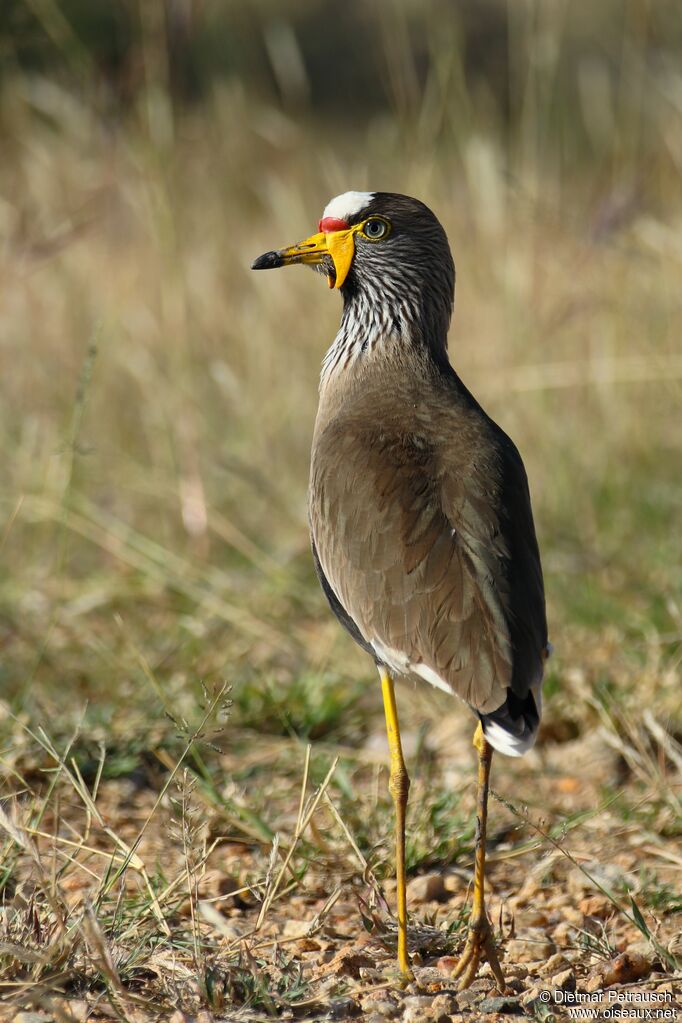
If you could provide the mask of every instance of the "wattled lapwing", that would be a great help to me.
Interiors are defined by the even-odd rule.
[[[479,718],[473,741],[478,754],[478,794],[473,905],[466,944],[454,973],[461,989],[471,985],[481,960],[487,958],[501,990],[504,982],[484,904],[484,869],[489,775],[493,750],[519,757],[533,746],[540,718],[543,668],[548,649],[543,582],[525,467],[514,444],[481,407],[449,364],[446,342],[454,298],[455,270],[446,235],[435,215],[420,201],[403,195],[379,192],[347,192],[328,203],[316,233],[297,245],[258,257],[252,269],[266,269],[301,263],[312,265],[327,276],[329,287],[340,289],[344,304],[339,330],[323,361],[311,459],[309,513],[314,565],[332,610],[357,643],[376,661],[381,681],[391,762],[389,787],[395,803],[399,965],[404,976],[411,977],[406,938],[405,818],[409,781],[402,753],[393,676],[417,677],[465,701]]]

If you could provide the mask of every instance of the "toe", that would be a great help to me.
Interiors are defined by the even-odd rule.
[[[458,962],[451,974],[451,978],[458,981],[457,990],[462,991],[470,987],[476,977],[480,966],[483,960],[487,960],[490,964],[494,976],[500,990],[504,991],[506,986],[500,965],[491,929],[487,919],[483,917],[471,921],[465,945]]]

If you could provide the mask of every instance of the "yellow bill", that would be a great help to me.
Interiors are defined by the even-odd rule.
[[[329,288],[341,288],[345,281],[351,266],[355,251],[354,234],[359,230],[360,224],[346,229],[317,233],[297,244],[281,250],[268,252],[257,258],[252,265],[252,269],[267,269],[296,264],[321,265],[330,258],[334,269],[327,276]]]

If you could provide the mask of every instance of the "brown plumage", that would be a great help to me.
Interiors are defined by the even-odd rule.
[[[342,324],[323,364],[311,460],[309,515],[315,566],[333,611],[358,643],[374,657],[382,676],[392,758],[392,783],[398,817],[399,916],[402,936],[401,969],[410,974],[405,943],[404,874],[404,813],[409,783],[403,763],[390,674],[415,675],[462,698],[478,715],[484,732],[476,740],[480,760],[479,847],[484,840],[491,746],[517,756],[532,746],[539,722],[543,666],[548,650],[542,575],[525,470],[516,446],[482,409],[451,367],[447,355],[447,335],[454,296],[454,266],[445,234],[432,212],[419,201],[390,193],[345,193],[327,206],[318,234],[293,248],[259,257],[255,269],[302,261],[316,265],[343,294]],[[471,934],[459,976],[470,983],[481,955],[487,955],[503,984],[483,905],[483,847],[477,859],[477,884]]]
[[[539,566],[525,475],[520,458],[510,441],[486,416],[454,375],[443,375],[415,357],[387,367],[383,350],[344,375],[343,386],[323,386],[313,440],[309,510],[313,544],[328,586],[380,662],[382,649],[403,655],[407,672],[424,665],[480,714],[492,713],[504,704],[511,684],[522,701],[542,672],[542,653],[546,644]],[[515,658],[524,660],[525,672],[514,671]],[[401,664],[395,655],[386,662],[395,669]]]

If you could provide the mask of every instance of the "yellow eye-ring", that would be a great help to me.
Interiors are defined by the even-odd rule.
[[[382,218],[376,217],[370,217],[364,223],[361,230],[363,235],[368,239],[372,241],[377,241],[387,236],[390,231],[390,223]]]

